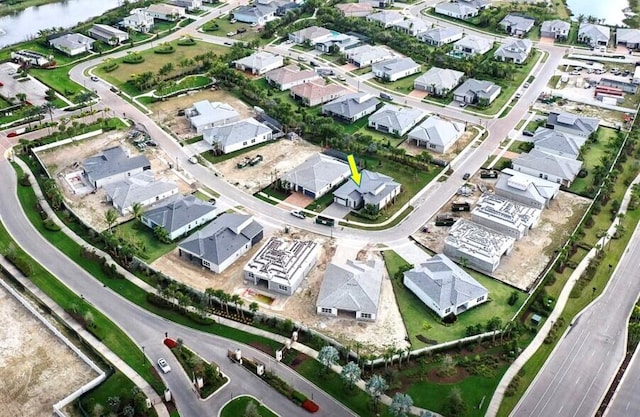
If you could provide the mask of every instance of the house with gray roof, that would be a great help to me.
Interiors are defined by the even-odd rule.
[[[509,35],[517,37],[523,37],[532,29],[535,24],[535,19],[529,17],[512,14],[508,14],[499,22],[499,26],[501,26]]]
[[[580,116],[566,112],[556,111],[551,111],[548,116],[546,126],[548,128],[574,135],[588,138],[592,134],[596,132],[599,126],[599,118]]]
[[[364,68],[378,62],[393,58],[395,55],[388,49],[382,46],[363,45],[344,51],[350,63],[354,64],[359,68]]]
[[[468,79],[459,87],[453,92],[454,100],[462,103],[473,104],[484,106],[491,104],[498,96],[501,92],[501,87],[490,81],[472,79]]]
[[[147,211],[140,217],[140,221],[152,230],[159,226],[167,231],[169,239],[174,240],[194,229],[214,219],[219,212],[214,203],[204,201],[192,195],[182,196],[170,202],[151,209]]]
[[[394,200],[397,195],[401,192],[401,184],[394,181],[392,177],[367,170],[362,170],[360,184],[358,185],[353,181],[348,181],[339,188],[333,194],[335,203],[357,210],[370,205],[375,207],[381,211],[385,206]]]
[[[205,129],[228,124],[236,122],[240,120],[240,115],[232,106],[226,103],[203,100],[198,102],[193,103],[192,107],[185,110],[185,117],[189,120],[191,125],[197,133],[202,134]]]
[[[316,313],[323,315],[336,316],[340,313],[354,314],[356,320],[376,321],[384,271],[384,263],[380,260],[369,260],[365,262],[352,260],[348,260],[345,264],[330,263],[327,267],[323,278],[316,303]]]
[[[443,119],[438,116],[434,115],[429,117],[412,130],[408,135],[408,142],[415,141],[417,147],[423,146],[431,151],[439,153],[444,153],[465,133],[465,124]]]
[[[386,104],[369,117],[368,126],[382,132],[392,134],[398,136],[403,136],[424,117],[423,111],[416,108],[402,107],[391,104]]]
[[[246,57],[233,61],[233,65],[240,70],[249,72],[255,75],[262,75],[269,71],[280,67],[284,65],[284,61],[282,56],[269,53],[265,51],[260,51]]]
[[[606,47],[610,39],[610,28],[607,26],[599,25],[586,22],[582,22],[579,27],[578,32],[577,38],[578,42],[587,44],[592,47],[601,46],[605,46]]]
[[[458,40],[462,39],[464,32],[462,28],[455,26],[449,27],[435,27],[424,31],[418,34],[417,36],[419,40],[433,46],[440,47]]]
[[[315,43],[315,49],[324,53],[331,53],[336,47],[340,52],[360,46],[362,44],[362,40],[355,36],[340,33],[336,33],[331,37]]]
[[[97,40],[99,40],[112,46],[117,45],[128,40],[129,36],[127,32],[121,30],[114,27],[102,24],[94,24],[91,29],[88,30],[88,35]]]
[[[485,193],[477,202],[471,213],[471,218],[473,222],[486,226],[501,233],[519,240],[527,234],[529,230],[535,227],[539,222],[542,210],[516,202],[495,194]]]
[[[302,44],[306,42],[313,46],[317,43],[325,40],[333,36],[333,32],[323,27],[315,26],[311,26],[288,34],[288,39],[297,44]]]
[[[124,17],[121,23],[121,26],[127,29],[131,29],[138,32],[143,33],[148,33],[153,29],[154,25],[154,18],[150,15],[146,9],[142,8],[137,8],[132,10],[128,16]]]
[[[385,81],[392,82],[412,75],[420,72],[421,68],[420,64],[416,63],[412,58],[407,57],[403,58],[394,58],[372,64],[372,71],[375,77]]]
[[[91,51],[95,40],[82,34],[76,33],[69,33],[49,40],[49,44],[54,48],[70,56],[76,56]]]
[[[343,96],[323,105],[322,108],[322,114],[331,116],[346,122],[352,123],[374,112],[375,112],[380,100],[368,93],[361,92],[343,95]]]
[[[277,237],[271,237],[251,258],[243,269],[243,275],[245,282],[250,282],[259,287],[266,287],[269,291],[286,295],[293,295],[307,275],[316,264],[321,251],[321,245],[313,241],[289,240]]]
[[[103,150],[100,154],[92,156],[84,160],[82,164],[84,172],[88,180],[96,190],[107,184],[123,180],[129,177],[151,169],[150,163],[145,155],[138,155],[134,157],[130,157],[121,146],[117,146]]]
[[[176,183],[162,179],[155,179],[152,173],[148,171],[137,174],[122,180],[105,184],[104,188],[107,201],[112,203],[113,207],[122,215],[126,215],[132,212],[132,208],[134,204],[139,204],[143,207],[149,206],[179,193],[179,189]]]
[[[565,40],[568,38],[571,27],[571,23],[558,19],[554,20],[543,21],[541,25],[541,37],[552,38],[558,40]]]
[[[622,28],[616,28],[616,45],[623,45],[630,49],[638,49],[640,46],[640,29]]]
[[[501,171],[495,186],[495,191],[496,195],[502,196],[514,201],[536,208],[541,209],[548,207],[550,203],[557,195],[560,189],[560,185],[541,178],[532,176],[518,172],[510,168],[506,168]]]
[[[414,81],[414,88],[419,90],[426,91],[433,95],[442,97],[447,95],[462,82],[464,76],[464,72],[449,69],[445,69],[436,67],[432,67],[425,73],[418,77]]]
[[[510,254],[514,246],[515,240],[512,236],[507,236],[492,229],[464,219],[459,219],[451,228],[445,239],[444,254],[454,260],[465,259],[469,267],[484,273],[491,274],[497,269],[501,260],[502,256]]]
[[[442,318],[451,315],[459,315],[473,307],[488,301],[488,290],[445,255],[438,254],[429,259],[403,274],[403,282],[406,288],[415,294],[421,301]]]
[[[471,57],[477,55],[483,55],[492,49],[493,45],[493,41],[479,36],[467,36],[453,43],[453,49],[452,53],[454,56]]]
[[[518,64],[523,64],[530,54],[533,44],[529,39],[509,39],[505,43],[500,45],[494,53],[494,59],[507,62],[512,62]]]
[[[221,273],[239,258],[247,252],[263,238],[263,227],[249,215],[233,213],[224,213],[199,231],[195,233],[178,244],[178,253],[180,257],[184,257],[216,273]]]
[[[404,20],[404,16],[400,12],[384,10],[379,12],[368,15],[366,18],[367,21],[376,23],[380,25],[384,28],[388,28]]]
[[[458,19],[465,20],[477,16],[480,10],[472,5],[465,2],[460,1],[458,2],[444,2],[436,4],[435,9],[436,13],[451,17]]]
[[[638,90],[638,85],[632,82],[627,82],[619,79],[607,78],[602,77],[598,84],[599,86],[612,87],[617,88],[627,93],[636,94]]]
[[[280,89],[280,91],[285,91],[295,86],[320,79],[320,76],[314,70],[303,70],[295,63],[269,71],[265,74],[265,78],[270,85]]]
[[[416,36],[432,27],[423,20],[419,18],[411,17],[398,22],[392,25],[393,29],[411,36]]]
[[[535,132],[531,140],[534,144],[535,149],[541,150],[541,151],[573,159],[577,159],[580,153],[580,150],[586,141],[586,138],[569,134],[556,130],[539,127]]]
[[[230,124],[208,128],[203,131],[203,140],[215,148],[220,150],[225,154],[256,145],[273,139],[273,133],[271,128],[253,118],[248,118],[243,120]]]
[[[275,13],[276,15],[277,8],[269,4],[263,4],[255,3],[257,4],[241,6],[232,11],[233,18],[240,22],[261,25],[265,25],[268,21],[276,19]]]
[[[517,158],[512,161],[513,170],[555,182],[569,188],[576,177],[583,165],[582,161],[564,157],[544,152],[534,148],[528,153],[522,154]]]
[[[306,160],[291,171],[282,176],[281,180],[286,182],[292,191],[299,192],[314,199],[319,198],[326,194],[350,177],[351,173],[349,166],[344,162],[334,158],[321,154],[315,154]]]

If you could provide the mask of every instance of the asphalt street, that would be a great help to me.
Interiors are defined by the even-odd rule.
[[[623,378],[620,383],[603,417],[617,417],[640,416],[640,401],[638,401],[638,388],[640,385],[640,350],[637,350],[627,368]]]

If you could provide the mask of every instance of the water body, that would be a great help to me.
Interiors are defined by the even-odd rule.
[[[39,30],[55,27],[73,27],[78,23],[103,14],[105,12],[118,6],[121,0],[64,0],[57,3],[51,3],[35,7],[29,7],[15,14],[0,18],[0,29],[4,32],[0,32],[0,47],[20,42],[36,36]]]
[[[625,16],[622,10],[630,6],[629,5],[627,0],[566,0],[568,8],[570,9],[573,15],[573,19],[575,19],[580,15],[589,16],[593,16],[599,19],[604,19],[604,23],[608,25],[620,25],[624,26],[623,20]]]

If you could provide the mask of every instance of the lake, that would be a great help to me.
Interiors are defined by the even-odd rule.
[[[580,15],[589,16],[593,16],[599,19],[604,19],[604,23],[610,25],[624,25],[623,20],[625,16],[622,11],[629,6],[628,1],[626,0],[567,0],[567,6],[571,11],[575,20]]]
[[[122,0],[65,0],[57,3],[51,3],[35,7],[30,7],[14,15],[5,16],[0,18],[0,27],[5,33],[0,36],[0,47],[24,41],[36,36],[39,30],[55,27],[73,27],[78,23],[100,15],[109,10],[119,6]]]

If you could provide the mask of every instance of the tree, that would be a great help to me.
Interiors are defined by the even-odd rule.
[[[159,241],[163,243],[169,243],[171,240],[169,234],[169,233],[164,227],[157,225],[153,230],[154,234]]]
[[[227,314],[229,314],[229,303],[231,299],[231,295],[223,291],[221,291],[219,295],[219,299],[220,301],[224,306]]]
[[[141,203],[137,202],[135,202],[131,207],[131,212],[133,216],[136,220],[140,221],[141,217],[143,213],[143,207]]]
[[[122,414],[126,417],[134,417],[135,413],[135,410],[133,406],[129,404],[127,404],[123,409]]]
[[[317,360],[324,365],[325,369],[325,373],[329,372],[331,366],[336,364],[339,358],[339,354],[336,348],[330,345],[328,345],[321,348],[318,354]]]
[[[400,393],[396,393],[393,398],[390,407],[391,414],[396,417],[406,417],[410,411],[413,405],[413,401],[411,397],[407,394]]]
[[[383,377],[375,373],[367,382],[365,385],[366,390],[372,398],[374,405],[374,409],[378,410],[377,409],[380,397],[388,388],[388,384]]]
[[[242,307],[244,306],[245,302],[241,298],[237,298],[239,299],[236,302],[236,309],[238,309],[243,320],[244,318],[244,311]]]
[[[258,303],[254,302],[252,302],[249,304],[249,308],[251,312],[251,313],[255,315],[259,309],[259,307]]]
[[[236,310],[236,315],[240,315],[239,314],[238,304],[240,300],[240,296],[238,294],[234,294],[230,296],[230,302],[233,303]]]
[[[15,96],[18,101],[22,103],[24,103],[26,101],[27,95],[24,93],[17,93]]]
[[[355,383],[359,380],[361,375],[361,371],[358,365],[354,361],[349,361],[342,369],[341,376],[350,389],[353,389]]]
[[[466,405],[463,400],[460,389],[458,387],[454,387],[447,396],[447,400],[445,405],[446,415],[453,417],[462,416],[466,415]]]
[[[120,401],[121,403],[120,397],[116,396],[112,396],[107,398],[107,405],[110,407],[113,412],[117,412],[120,406]]]
[[[110,233],[112,233],[112,228],[113,226],[116,222],[119,216],[118,215],[117,211],[111,208],[106,211],[104,219],[107,224],[107,228]]]

